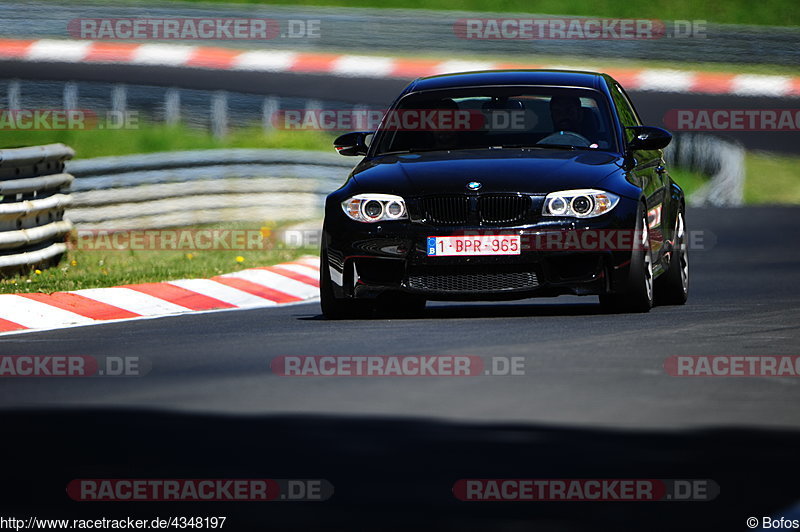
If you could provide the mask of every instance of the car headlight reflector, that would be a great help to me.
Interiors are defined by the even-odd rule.
[[[363,213],[368,219],[373,220],[380,219],[384,212],[384,206],[381,202],[374,200],[366,200],[363,205]]]
[[[553,215],[564,215],[569,207],[568,203],[564,199],[560,197],[555,197],[550,200],[548,204],[549,208],[549,212]]]
[[[389,218],[396,219],[404,215],[405,213],[405,207],[403,202],[393,201],[386,206],[386,213]]]
[[[346,215],[351,219],[356,221],[370,223],[393,220],[407,219],[407,215],[405,202],[403,198],[399,196],[386,194],[359,194],[348,199],[342,202],[342,207]]]
[[[570,206],[575,213],[579,215],[585,215],[590,212],[593,208],[593,203],[590,197],[585,195],[581,195],[573,198],[570,203]]]
[[[544,201],[543,216],[552,216],[586,218],[596,217],[611,211],[619,201],[619,197],[609,192],[592,189],[580,189],[555,192],[548,194]]]

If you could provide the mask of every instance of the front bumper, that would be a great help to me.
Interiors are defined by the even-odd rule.
[[[371,224],[355,222],[333,209],[326,213],[322,244],[327,263],[321,266],[329,269],[334,295],[339,298],[374,298],[385,292],[402,292],[419,295],[430,300],[500,300],[568,294],[593,295],[614,292],[627,281],[632,250],[622,245],[620,250],[596,239],[596,245],[563,246],[569,239],[558,240],[562,245],[552,245],[557,239],[549,239],[548,235],[573,233],[579,235],[601,234],[605,232],[633,231],[636,225],[638,202],[622,199],[613,212],[597,218],[584,220],[539,218],[535,223],[511,227],[461,226],[440,226],[408,221],[399,221]],[[479,235],[477,234],[520,235],[521,249],[520,255],[427,256],[427,238],[434,236]]]

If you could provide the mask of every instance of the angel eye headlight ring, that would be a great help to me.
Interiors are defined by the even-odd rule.
[[[405,202],[403,198],[399,196],[387,194],[369,193],[353,196],[345,200],[341,204],[342,208],[347,217],[352,220],[367,223],[372,223],[384,221],[392,221],[406,219],[408,218]]]

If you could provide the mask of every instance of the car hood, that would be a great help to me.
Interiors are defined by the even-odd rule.
[[[541,194],[562,190],[594,187],[612,173],[621,169],[622,159],[618,156],[605,152],[538,149],[498,149],[443,152],[430,152],[390,155],[365,160],[354,169],[352,177],[360,189],[366,192],[378,192],[413,195],[445,193],[460,193],[468,190],[466,185],[473,181],[481,183],[480,192],[519,192]]]

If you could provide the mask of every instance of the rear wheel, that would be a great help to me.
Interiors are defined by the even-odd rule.
[[[617,293],[600,295],[600,303],[605,309],[612,312],[639,313],[649,312],[653,305],[654,290],[652,258],[647,220],[642,209],[636,232],[639,237],[638,244],[632,253],[628,280],[625,286]]]
[[[682,305],[686,303],[688,296],[689,273],[688,248],[683,208],[682,207],[677,216],[675,232],[673,236],[674,242],[667,271],[658,278],[655,286],[656,302],[660,305]]]

